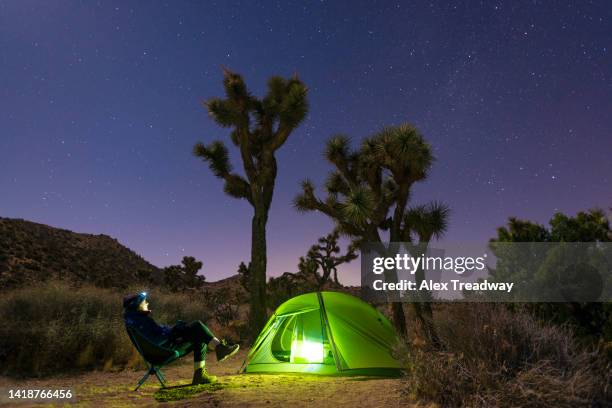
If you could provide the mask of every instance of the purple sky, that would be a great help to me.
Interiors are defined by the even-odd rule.
[[[320,214],[297,214],[290,204],[305,176],[321,185],[329,167],[322,159],[323,142],[333,133],[347,133],[357,142],[385,125],[413,122],[432,144],[437,158],[429,179],[413,191],[414,203],[442,200],[453,209],[446,241],[481,241],[490,238],[510,215],[545,223],[556,210],[572,214],[581,209],[612,206],[612,8],[608,2],[488,2],[466,5],[429,2],[236,2],[0,1],[0,216],[27,219],[76,231],[111,235],[158,266],[178,263],[185,254],[202,259],[206,278],[214,280],[234,274],[240,261],[249,259],[251,206],[228,197],[206,166],[190,154],[195,142],[227,137],[227,130],[216,127],[199,102],[222,94],[221,65],[242,73],[255,94],[262,95],[267,77],[274,74],[289,76],[296,71],[309,87],[310,115],[278,153],[279,174],[268,226],[270,276],[295,270],[298,259],[317,238],[331,230],[331,223]],[[341,280],[357,282],[358,262],[341,272]]]

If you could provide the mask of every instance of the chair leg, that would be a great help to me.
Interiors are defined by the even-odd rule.
[[[158,368],[154,368],[154,372],[163,389],[164,387],[165,389],[165,378],[161,372]]]
[[[162,372],[161,368],[158,368],[158,372],[162,378],[162,379],[164,382],[165,384],[166,380],[166,377],[164,373]]]
[[[137,391],[143,383],[147,380],[150,375],[150,371],[147,371],[143,377],[142,377],[138,383],[136,389],[135,387],[134,391]]]

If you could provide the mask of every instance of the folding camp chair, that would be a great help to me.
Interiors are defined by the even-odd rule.
[[[148,367],[147,371],[144,376],[140,379],[134,391],[137,391],[143,383],[147,380],[150,375],[154,374],[163,388],[166,386],[166,379],[161,369],[164,366],[183,356],[189,352],[190,343],[185,343],[181,344],[180,348],[172,348],[161,346],[151,341],[139,332],[136,328],[126,325],[126,329],[129,337],[135,347],[144,360]]]

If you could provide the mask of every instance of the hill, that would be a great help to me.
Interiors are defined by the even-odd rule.
[[[141,282],[148,282],[160,276],[160,270],[110,236],[78,233],[20,219],[0,218],[0,289],[21,286],[31,283],[55,279],[90,283],[100,287],[125,287]]]
[[[62,280],[78,284],[86,283],[105,288],[125,288],[132,286],[154,287],[172,289],[168,286],[165,271],[149,263],[145,259],[110,236],[102,234],[79,233],[21,219],[0,218],[0,289],[15,288],[52,280]],[[288,272],[278,277],[271,277],[268,286],[270,305],[273,309],[283,301],[298,294],[316,290],[316,285],[313,277],[309,276],[303,279],[295,279],[298,275]],[[241,283],[241,278],[238,274],[213,282],[202,282],[202,286],[198,289],[186,286],[174,289],[203,291],[210,296],[214,295],[221,302],[243,303],[248,296]],[[338,290],[359,296],[359,288],[346,287],[329,282],[322,290]]]

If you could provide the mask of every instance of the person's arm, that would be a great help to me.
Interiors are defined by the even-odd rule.
[[[185,322],[181,320],[177,320],[177,321],[174,326],[173,325],[170,329],[170,334],[169,336],[171,341],[181,344],[184,340],[183,336],[184,334],[183,328],[184,328],[186,324]]]
[[[169,325],[158,324],[153,318],[149,316],[149,318],[154,325],[159,336],[160,335],[165,336],[169,336],[172,330],[172,327],[168,326]]]
[[[142,323],[141,325],[146,333],[153,341],[158,342],[168,339],[170,334],[171,329],[167,326],[163,325],[159,325],[150,315],[143,315],[140,319]]]
[[[172,329],[170,326],[164,325],[159,325],[158,327],[160,328],[161,332],[164,336],[170,336]]]

